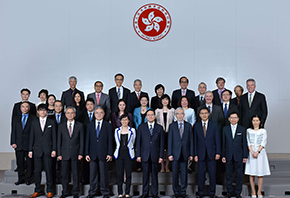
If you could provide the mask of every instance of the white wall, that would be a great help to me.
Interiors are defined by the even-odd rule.
[[[290,66],[290,26],[290,0],[258,0],[254,1],[246,0],[185,0],[181,1],[171,0],[162,0],[154,2],[164,6],[171,13],[172,25],[169,35],[157,42],[146,42],[135,33],[132,23],[136,9],[149,2],[141,0],[126,0],[122,1],[112,0],[87,0],[83,1],[69,0],[55,1],[29,0],[0,0],[0,60],[1,74],[0,131],[1,137],[0,152],[12,152],[10,145],[10,116],[13,103],[20,101],[20,88],[27,87],[32,90],[31,101],[38,102],[37,94],[40,89],[46,88],[59,98],[62,90],[68,88],[67,78],[71,75],[76,75],[79,81],[78,88],[84,90],[86,94],[93,91],[93,84],[97,79],[104,82],[104,92],[114,85],[113,76],[118,72],[122,72],[125,76],[124,85],[131,89],[134,79],[139,78],[143,80],[143,89],[153,96],[154,92],[154,86],[158,83],[163,83],[166,87],[166,92],[171,95],[172,90],[178,88],[178,78],[184,74],[190,78],[190,87],[197,92],[197,86],[200,81],[206,82],[209,89],[215,89],[215,78],[221,75],[227,79],[226,87],[232,89],[237,83],[245,87],[245,79],[252,77],[257,80],[257,90],[266,94],[268,103],[269,113],[266,125],[268,132],[268,153],[290,153],[289,140],[290,136],[287,125],[290,102],[290,93],[287,88]]]

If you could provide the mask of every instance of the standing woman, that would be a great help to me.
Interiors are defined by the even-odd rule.
[[[256,115],[252,117],[252,128],[247,129],[247,139],[249,151],[249,155],[248,159],[246,163],[245,172],[246,175],[250,175],[250,183],[252,191],[252,198],[256,198],[258,194],[258,198],[262,198],[262,193],[261,193],[263,182],[263,176],[272,174],[270,172],[269,164],[265,148],[267,141],[267,132],[264,128],[260,128],[261,120],[260,116]],[[258,191],[256,194],[255,185],[255,176],[259,177],[258,178]]]
[[[166,94],[164,94],[161,98],[162,105],[163,107],[155,110],[156,118],[156,122],[162,126],[165,132],[165,139],[164,141],[165,145],[164,147],[166,151],[164,153],[164,159],[162,163],[161,164],[161,172],[170,172],[169,167],[169,160],[167,157],[168,139],[168,134],[169,126],[174,120],[174,112],[175,112],[174,108],[171,108],[170,103],[170,97]],[[166,161],[165,168],[164,165],[164,161]]]
[[[117,107],[118,107],[118,111],[113,113],[112,112],[111,120],[112,128],[115,132],[115,129],[120,127],[121,126],[122,126],[121,121],[120,117],[125,113],[129,114],[128,115],[130,121],[129,124],[130,127],[133,127],[133,120],[132,115],[131,113],[127,113],[126,111],[126,104],[124,100],[122,99],[121,98],[118,102]]]
[[[81,96],[80,92],[77,91],[73,93],[73,97],[72,106],[76,109],[76,113],[75,120],[79,121],[80,116],[82,115],[85,110],[85,101],[83,101]]]
[[[133,119],[136,130],[138,130],[139,125],[143,123],[145,123],[147,122],[146,113],[149,108],[148,106],[149,100],[149,99],[148,95],[142,94],[140,97],[140,102],[141,106],[134,109],[133,115]]]
[[[39,97],[41,101],[36,104],[37,107],[39,104],[46,104],[46,103],[48,96],[48,90],[44,89],[41,89],[38,94],[38,98]]]
[[[161,100],[162,100],[161,98],[164,94],[165,90],[164,86],[161,84],[159,84],[155,86],[155,90],[156,96],[152,97],[151,100],[151,107],[154,111],[158,108],[162,108],[163,106]]]
[[[118,128],[115,129],[115,135],[116,149],[114,153],[114,156],[116,160],[117,181],[118,183],[118,198],[122,198],[123,196],[124,170],[125,168],[126,177],[125,175],[126,179],[125,183],[126,185],[125,193],[125,197],[128,198],[130,197],[129,192],[130,194],[131,180],[132,166],[132,162],[135,157],[134,144],[136,136],[136,134],[135,129],[129,126],[128,125],[130,121],[130,117],[127,113],[123,113],[120,117],[120,120],[122,125]]]
[[[56,99],[55,95],[51,94],[47,96],[47,98],[46,103],[48,107],[48,111],[47,116],[50,116],[55,114],[54,105],[54,101],[55,103]]]
[[[194,109],[190,108],[190,104],[187,97],[186,96],[182,96],[179,101],[178,103],[178,107],[181,107],[184,111],[185,115],[184,120],[188,122],[193,126],[195,124],[196,120],[195,112]],[[175,117],[175,121],[177,120]]]

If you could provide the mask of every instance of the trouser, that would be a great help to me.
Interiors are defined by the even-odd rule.
[[[29,158],[28,155],[28,151],[22,151],[24,150],[18,151],[17,150],[15,151],[16,155],[16,161],[18,169],[18,181],[34,182],[33,181],[33,175],[34,169],[33,158]],[[25,171],[26,169],[26,173]]]
[[[129,195],[130,191],[131,183],[132,163],[132,160],[129,155],[127,150],[125,153],[121,151],[119,151],[120,153],[118,159],[115,160],[116,164],[117,177],[118,187],[118,195],[119,195],[123,194],[123,190],[124,174],[124,170],[125,168],[126,176],[126,182],[125,194],[128,195]]]
[[[89,195],[93,196],[94,195],[95,195],[98,189],[98,180],[100,174],[100,190],[103,195],[109,195],[109,190],[108,173],[108,169],[109,165],[108,162],[97,159],[95,160],[91,160],[90,165],[90,186]]]
[[[40,193],[41,193],[41,174],[44,166],[44,169],[46,173],[46,178],[47,192],[53,192],[53,187],[52,189],[53,184],[52,179],[52,158],[50,155],[46,155],[44,154],[40,157],[36,157],[34,158],[35,166],[35,192]]]
[[[150,168],[151,170],[151,191],[153,196],[159,195],[158,194],[158,162],[153,162],[149,156],[149,159],[145,162],[142,161],[143,180],[143,194],[144,196],[148,196],[149,194],[149,184]]]
[[[76,160],[68,159],[70,160],[62,160],[62,183],[63,189],[62,194],[66,196],[70,195],[69,194],[69,188],[70,172],[70,168],[71,168],[73,176],[73,183],[72,194],[74,195],[78,195],[79,193],[79,162],[76,158]]]
[[[181,152],[180,157],[178,160],[173,160],[172,165],[172,186],[174,194],[179,195],[185,195],[188,183],[188,159],[185,159]],[[180,175],[180,188],[179,185],[179,165],[181,170]]]
[[[233,157],[232,159],[227,159],[225,166],[226,168],[226,182],[227,192],[232,194],[233,192],[232,179],[233,181],[233,171],[235,171],[235,177],[236,183],[235,194],[240,195],[242,191],[242,187],[243,169],[243,162],[241,161],[235,161]]]

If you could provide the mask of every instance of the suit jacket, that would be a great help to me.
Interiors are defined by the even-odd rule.
[[[13,123],[13,118],[17,116],[22,116],[22,113],[20,109],[22,102],[23,101],[16,103],[15,102],[12,112],[12,119],[11,119]],[[36,115],[36,108],[35,104],[28,101],[30,108],[29,114],[32,115]],[[12,122],[11,124],[13,124]]]
[[[31,129],[32,122],[38,118],[34,115],[29,114],[24,128],[23,130],[22,123],[22,115],[17,116],[12,119],[14,119],[11,134],[11,140],[10,144],[16,144],[17,146],[15,150],[19,151],[23,150],[24,151],[29,151],[29,144]]]
[[[206,137],[204,137],[204,133],[202,123],[202,121],[197,122],[194,126],[194,132],[195,152],[195,156],[198,156],[198,160],[200,161],[204,161],[206,157],[206,150],[207,152],[207,156],[208,156],[210,160],[215,160],[215,155],[217,154],[221,155],[221,143],[220,134],[217,122],[208,119],[208,123]]]
[[[193,135],[192,128],[191,124],[185,121],[184,122],[184,130],[183,135],[181,140],[179,129],[178,122],[177,120],[176,122],[171,123],[169,127],[168,138],[168,156],[173,156],[174,160],[179,160],[181,153],[185,159],[189,157],[190,156],[194,156],[194,148]]]
[[[111,112],[114,113],[118,111],[118,107],[117,105],[119,100],[118,97],[116,90],[116,87],[112,87],[109,91],[110,100]],[[127,100],[130,93],[130,90],[122,86],[123,88],[123,96],[122,98],[125,102],[127,105]]]
[[[87,127],[87,134],[85,148],[85,156],[89,155],[92,161],[98,159],[104,161],[105,161],[107,155],[112,156],[113,152],[113,145],[112,147],[113,141],[113,137],[111,124],[103,120],[102,125],[100,131],[99,138],[97,138],[95,124],[96,120],[94,120],[94,121],[88,124]]]
[[[252,116],[257,115],[259,115],[261,118],[261,126],[263,127],[266,121],[267,116],[268,112],[267,108],[267,104],[266,100],[265,95],[256,91],[253,99],[252,100],[252,104],[250,109],[248,99],[248,93],[245,94],[241,96],[240,103],[241,124],[243,126],[246,128],[250,128],[251,126],[251,120]]]
[[[55,113],[52,115],[48,116],[48,118],[53,120],[54,122],[55,120],[56,126],[58,126],[60,124],[65,122],[66,124],[67,119],[64,113],[62,111],[60,119],[60,122],[58,125],[56,115]]]
[[[129,155],[131,159],[133,159],[135,158],[135,154],[134,145],[136,137],[136,132],[134,128],[129,127],[128,140],[127,144],[128,150]],[[121,138],[121,127],[117,128],[116,127],[114,134],[116,144],[116,148],[114,154],[115,159],[118,159],[119,155],[120,144]]]
[[[218,93],[218,89],[216,89],[212,91],[214,99],[213,97],[213,104],[221,106],[222,105],[221,100],[221,99]],[[229,90],[225,88],[225,90],[228,90],[232,96],[232,92]]]
[[[239,107],[238,101],[236,96],[235,99],[234,97],[231,101],[231,103],[237,105]]]
[[[195,97],[195,101],[196,101],[197,108],[201,106],[205,105],[205,99],[203,98],[202,102],[199,97],[201,95],[199,95]],[[197,112],[197,111],[196,110],[196,112]]]
[[[197,110],[197,106],[195,98],[195,92],[192,90],[187,89],[186,94],[185,96],[187,97],[191,106],[191,109],[192,107],[195,111]],[[178,90],[173,91],[172,96],[172,106],[175,110],[178,106],[178,102],[182,95],[181,93],[181,89],[176,89]]]
[[[142,162],[147,162],[150,156],[151,161],[154,162],[158,163],[159,158],[163,159],[164,149],[164,132],[163,127],[155,122],[154,124],[153,133],[151,136],[149,128],[148,123],[144,123],[140,125],[137,132],[136,153],[136,158],[141,157]]]
[[[223,129],[223,142],[222,157],[225,157],[226,159],[227,160],[231,160],[234,156],[234,161],[242,161],[243,159],[248,157],[248,148],[246,136],[246,129],[243,127],[239,125],[237,125],[237,127],[234,138],[233,139],[231,126],[225,126]]]
[[[62,156],[62,160],[70,160],[68,159],[77,160],[79,155],[83,156],[84,142],[84,137],[83,124],[79,122],[75,121],[72,134],[71,138],[67,127],[67,122],[66,122],[59,124],[58,133],[57,149],[58,153],[57,156]]]
[[[68,90],[62,92],[61,99],[61,101],[64,107],[65,108],[69,106],[72,106],[72,104],[73,99],[70,87]],[[74,91],[77,92],[79,92],[81,96],[81,100],[84,101],[85,101],[84,94],[80,89],[79,91],[76,87]]]
[[[107,121],[109,121],[110,117],[111,109],[110,103],[110,99],[109,95],[106,94],[102,92],[101,95],[100,99],[99,100],[99,106],[102,106],[103,107],[105,111],[105,115],[104,119]],[[95,103],[95,109],[98,105],[97,104],[96,92],[94,92],[89,94],[88,93],[87,98],[91,98],[94,99]]]
[[[164,131],[167,132],[169,131],[169,126],[174,120],[174,116],[175,110],[172,108],[167,111],[167,118],[166,125],[165,127],[164,120],[163,109],[157,109],[155,110],[156,118],[156,122],[162,126],[163,126]]]
[[[129,112],[133,114],[134,109],[141,106],[140,101],[139,101],[135,92],[136,91],[134,91],[130,93],[128,97],[127,104],[127,112]],[[140,93],[140,97],[142,95],[147,95],[148,97],[149,99],[149,97],[148,93],[144,92],[141,91]],[[149,103],[148,101],[148,105],[149,107]]]
[[[151,107],[154,111],[159,108],[162,108],[163,106],[161,100],[162,99],[157,96],[155,96],[151,98]]]
[[[87,110],[85,110],[81,115],[79,119],[81,123],[82,123],[84,128],[84,132],[86,133],[87,129],[87,125],[95,120],[94,112],[92,112],[92,117],[90,122],[89,116]]]
[[[141,108],[141,105],[140,107],[136,108],[133,113],[133,117],[134,125],[137,131],[140,124],[142,124]],[[147,121],[147,119],[145,115],[144,123],[148,122]],[[147,111],[148,110],[151,108],[147,107]]]
[[[231,113],[235,112],[239,114],[237,115],[240,116],[239,111],[239,110],[238,106],[234,104],[231,102],[229,104],[228,110],[225,118],[225,115],[224,118],[224,125],[229,125],[230,123],[228,119]],[[221,106],[223,109],[223,104]],[[224,109],[223,111],[223,116],[224,114]]]
[[[56,136],[56,128],[55,123],[52,119],[47,118],[44,129],[44,132],[42,132],[41,127],[40,121],[41,120],[37,119],[32,122],[30,137],[29,147],[29,151],[33,151],[35,157],[40,157],[44,155],[49,156],[50,156],[52,151],[56,151],[56,146],[57,148],[56,141],[57,137]]]

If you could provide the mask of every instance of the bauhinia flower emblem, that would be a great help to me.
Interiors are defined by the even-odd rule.
[[[148,32],[152,30],[154,28],[156,31],[157,32],[159,31],[160,27],[158,23],[164,20],[162,18],[157,16],[155,18],[154,13],[154,11],[153,11],[148,15],[148,19],[146,18],[142,18],[142,22],[146,25],[147,25],[145,31],[149,31]]]

